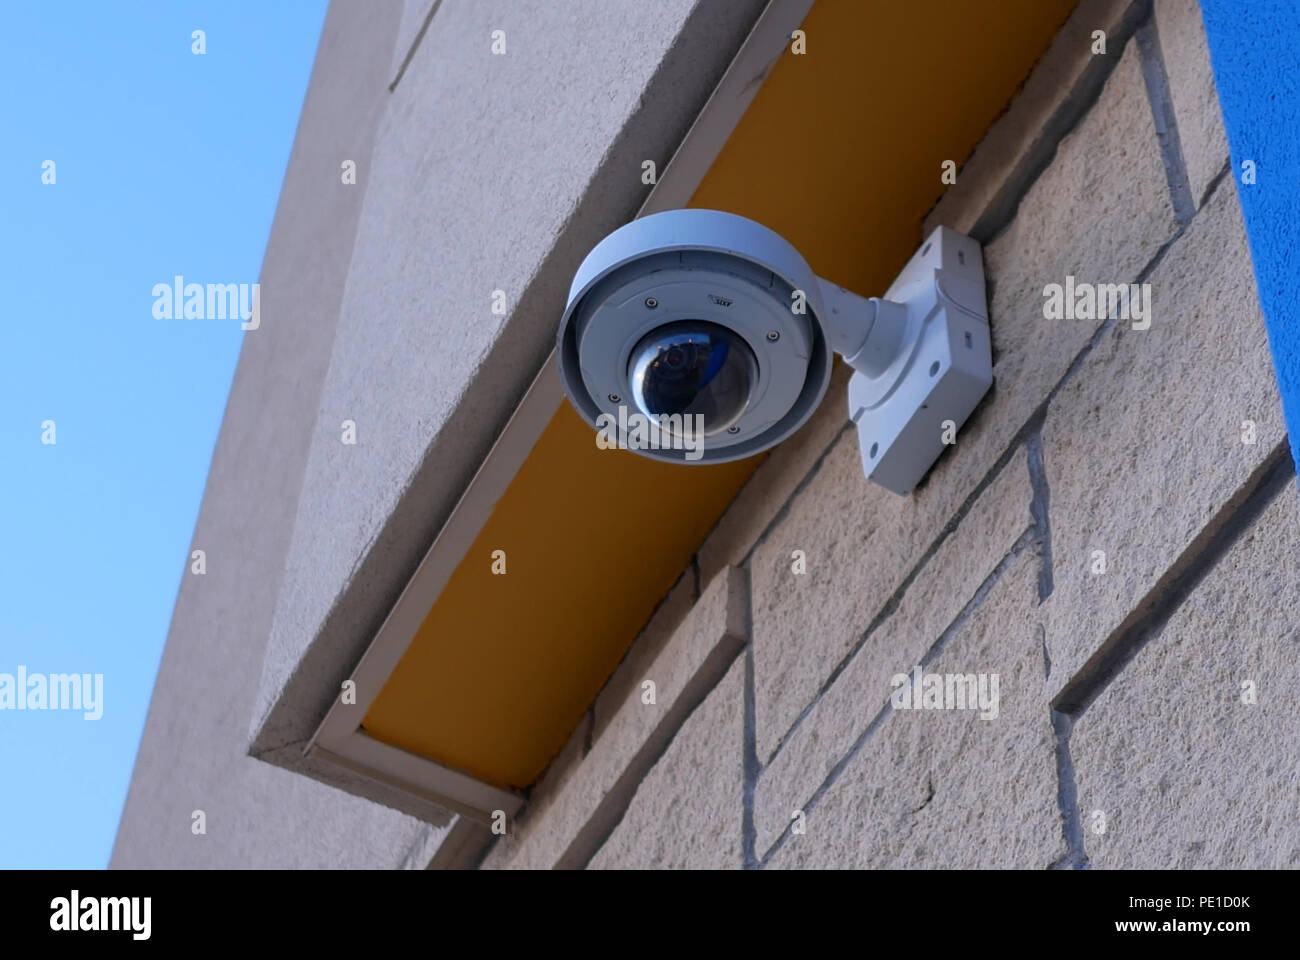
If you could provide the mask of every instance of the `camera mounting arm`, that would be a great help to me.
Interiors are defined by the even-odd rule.
[[[878,298],[864,298],[819,277],[824,311],[825,330],[832,349],[856,370],[869,377],[878,377],[885,371],[900,348],[907,324],[907,309],[905,305]]]
[[[881,298],[863,298],[819,277],[823,327],[830,345],[854,369],[849,386],[849,415],[858,428],[864,475],[898,494],[908,494],[948,445],[992,384],[991,348],[981,250],[976,241],[941,226],[934,231]]]

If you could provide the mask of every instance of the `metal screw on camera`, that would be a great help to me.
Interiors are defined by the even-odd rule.
[[[611,403],[617,404],[621,402],[621,397],[616,394],[609,394],[608,398]]]
[[[650,309],[654,309],[658,307],[658,302],[656,298],[650,297],[645,300],[645,306]]]
[[[727,432],[730,434],[734,434],[739,433],[741,427],[734,425],[727,428]]]
[[[780,338],[780,333],[774,330],[770,331],[766,334],[766,339],[770,342],[777,342]]]

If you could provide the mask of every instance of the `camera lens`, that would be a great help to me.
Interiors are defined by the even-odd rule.
[[[705,321],[685,320],[656,328],[639,342],[632,352],[629,372],[633,399],[640,412],[651,418],[664,414],[702,415],[705,436],[713,435],[724,431],[742,416],[747,406],[759,371],[753,353],[741,338],[723,326]]]

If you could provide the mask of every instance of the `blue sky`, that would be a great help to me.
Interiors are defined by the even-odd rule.
[[[0,163],[0,273],[7,305],[0,326],[0,673],[103,673],[104,714],[98,722],[62,711],[0,711],[0,867],[104,867],[108,862],[240,344],[239,321],[153,319],[151,289],[179,274],[200,283],[256,282],[324,16],[327,0],[230,0],[94,3],[83,0],[6,1],[0,53],[4,135]],[[206,54],[193,54],[191,33],[206,31]],[[55,184],[41,184],[45,160],[55,161]],[[55,421],[55,445],[41,443],[46,420]]]

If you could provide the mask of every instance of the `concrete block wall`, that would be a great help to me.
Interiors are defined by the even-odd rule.
[[[985,244],[996,385],[925,482],[905,499],[866,484],[843,404],[843,369],[814,421],[762,465],[711,534],[506,835],[488,852],[483,867],[704,868],[921,867],[1284,867],[1300,863],[1297,689],[1300,505],[1197,4],[1192,0],[1082,0],[1018,97],[988,133],[923,227],[948,224]],[[1094,284],[1150,284],[1150,318],[1046,319],[1044,287],[1067,279]],[[898,709],[895,679],[919,673],[926,692],[934,675],[979,678],[987,697],[965,709]]]

